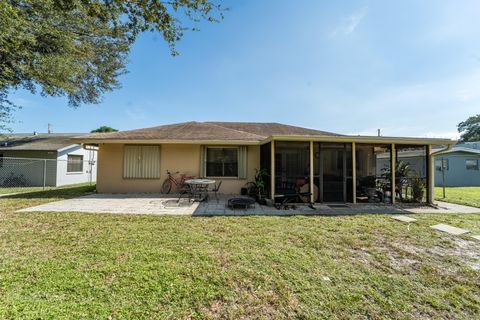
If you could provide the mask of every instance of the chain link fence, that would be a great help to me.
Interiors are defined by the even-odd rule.
[[[68,185],[79,184],[94,184],[96,180],[96,159],[84,160],[80,157],[76,158],[72,157],[68,159],[52,159],[22,158],[0,157],[0,194],[4,194],[47,190]]]

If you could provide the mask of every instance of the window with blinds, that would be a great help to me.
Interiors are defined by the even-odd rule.
[[[128,179],[160,179],[160,146],[125,145],[124,149],[123,174],[123,178]]]
[[[70,173],[83,172],[83,156],[81,155],[67,155],[67,172]]]

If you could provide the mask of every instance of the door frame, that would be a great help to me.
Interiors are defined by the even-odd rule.
[[[351,148],[350,153],[354,152],[353,151],[353,147],[351,143],[336,143],[322,142],[318,142],[318,148],[319,156],[317,160],[319,167],[319,176],[318,174],[319,182],[318,199],[320,203],[347,203],[348,197],[348,189],[347,182],[348,178],[347,173],[347,156],[348,152],[347,149],[347,145],[350,144]],[[340,201],[324,202],[324,165],[325,163],[323,158],[324,154],[325,146],[332,145],[339,145],[343,144],[342,153],[342,200]],[[353,176],[349,178],[351,178],[353,182]]]

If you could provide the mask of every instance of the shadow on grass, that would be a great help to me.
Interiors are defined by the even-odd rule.
[[[11,195],[4,196],[0,197],[0,201],[2,199],[53,199],[51,198],[60,199],[68,199],[85,195],[94,192],[96,188],[95,186],[79,186],[75,187],[61,188],[43,191],[38,191],[28,192]]]

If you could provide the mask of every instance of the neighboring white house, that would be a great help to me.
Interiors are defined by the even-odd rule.
[[[52,133],[34,134],[11,134],[0,137],[0,186],[58,186],[96,181],[97,150],[93,148],[85,149],[80,145],[72,142],[71,138],[80,136],[83,134]]]

